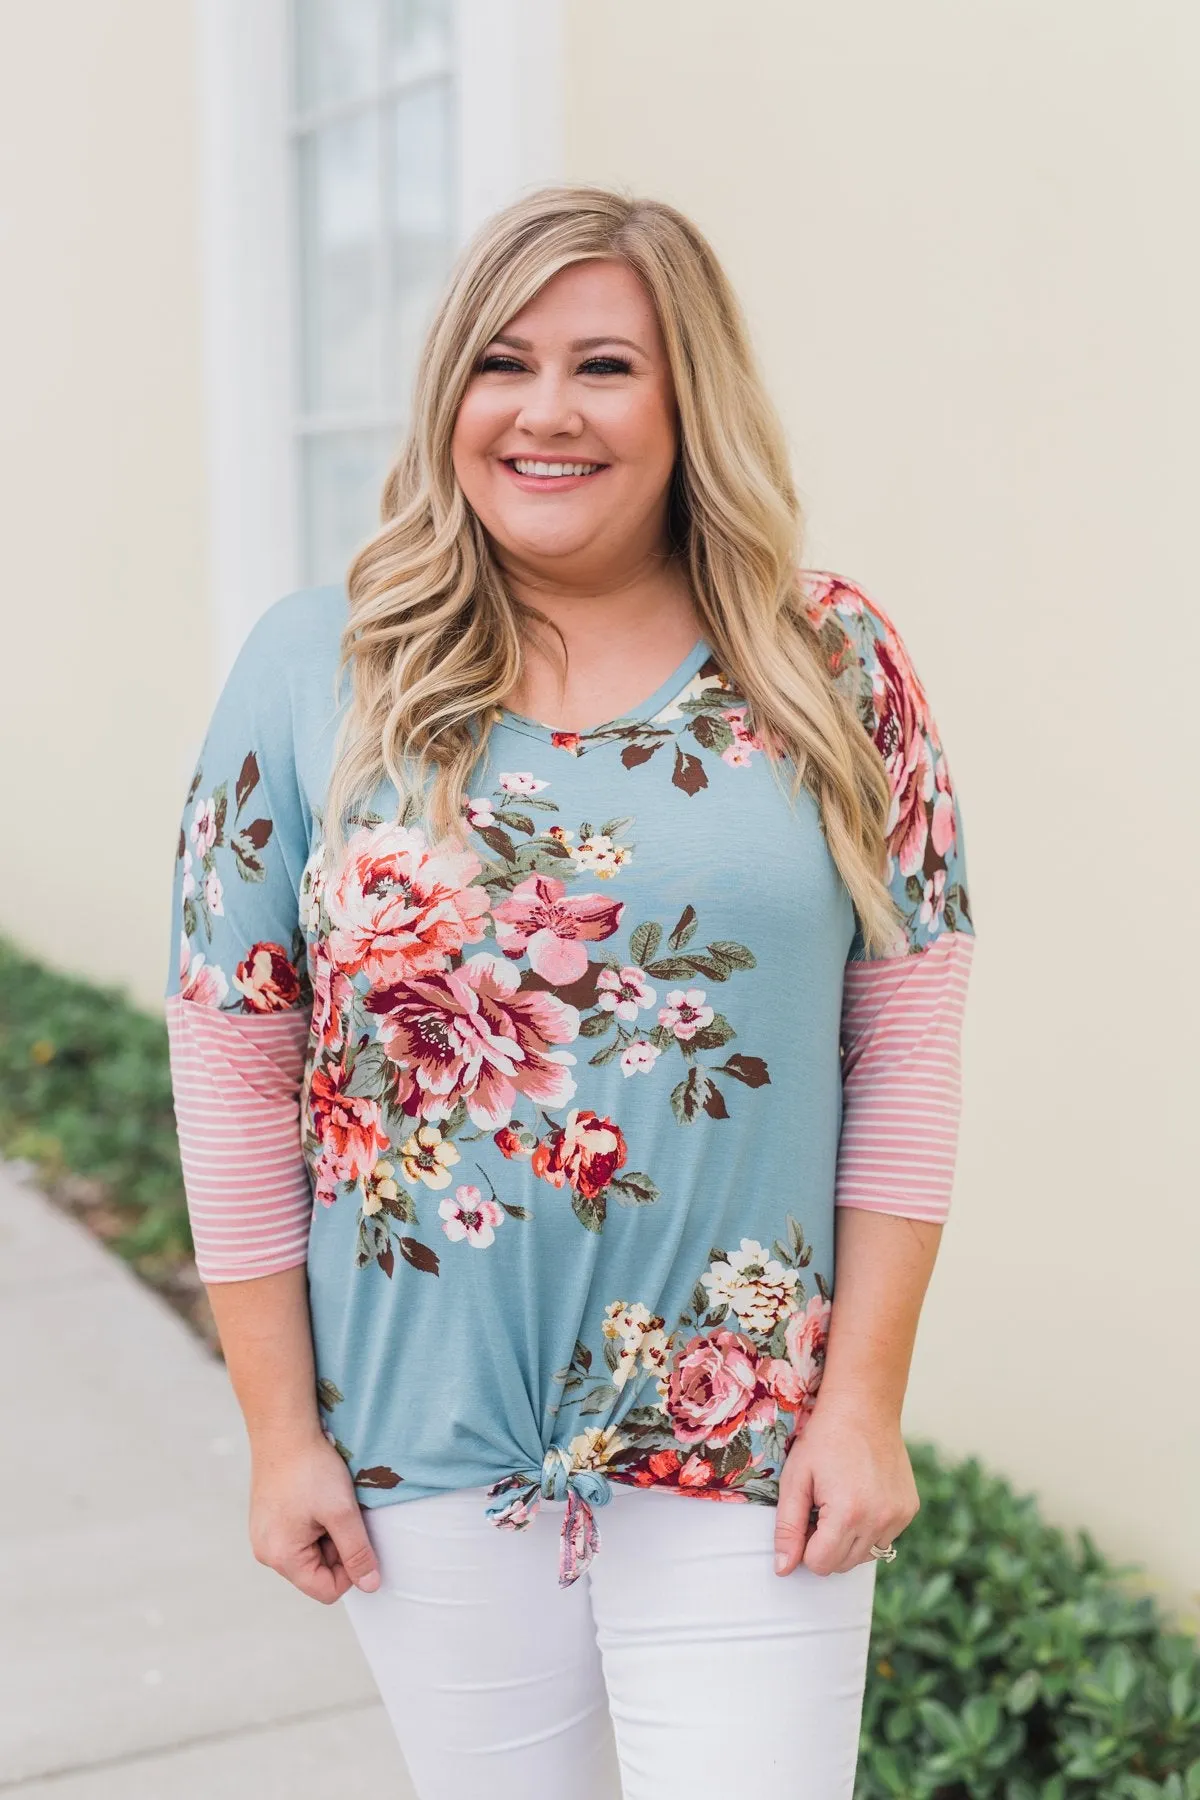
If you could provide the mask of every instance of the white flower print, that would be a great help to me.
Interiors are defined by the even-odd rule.
[[[696,988],[670,990],[666,997],[667,1004],[659,1011],[658,1022],[672,1031],[677,1039],[686,1040],[692,1037],[714,1018],[714,1009],[705,1003],[704,990]]]
[[[755,1240],[743,1237],[739,1249],[701,1275],[700,1282],[708,1290],[712,1307],[727,1306],[748,1329],[770,1334],[780,1319],[788,1316],[795,1309],[797,1272],[787,1269]]]
[[[613,838],[601,833],[594,833],[572,849],[572,853],[578,866],[602,878],[609,878],[631,858],[633,848],[613,842]]]
[[[434,1189],[446,1188],[451,1182],[450,1167],[460,1160],[460,1152],[451,1141],[444,1139],[438,1126],[426,1123],[408,1137],[400,1149],[404,1172],[409,1181],[417,1180]]]
[[[216,842],[215,806],[212,797],[197,799],[189,832],[196,855],[202,859]]]
[[[498,777],[498,786],[506,793],[522,795],[533,794],[550,785],[548,780],[536,778],[531,772],[501,772]]]
[[[602,970],[597,980],[597,1005],[603,1009],[614,1012],[619,1019],[630,1020],[636,1019],[639,1008],[648,1008],[654,1004],[657,992],[648,982],[642,970],[635,965],[625,965],[619,971],[608,968]]]
[[[443,1229],[450,1241],[460,1241],[465,1237],[474,1247],[485,1247],[494,1241],[496,1227],[504,1221],[503,1208],[495,1201],[483,1199],[479,1187],[465,1183],[456,1189],[454,1196],[442,1200],[439,1206],[439,1213],[443,1220]]]
[[[493,803],[488,797],[468,797],[465,803],[468,822],[473,829],[487,828],[496,825]]]
[[[217,873],[213,870],[209,872],[205,879],[204,888],[205,901],[209,909],[214,915],[223,916],[223,885]]]
[[[623,1051],[618,1060],[623,1076],[628,1077],[633,1074],[649,1072],[653,1068],[661,1053],[658,1047],[645,1040],[636,1040]]]

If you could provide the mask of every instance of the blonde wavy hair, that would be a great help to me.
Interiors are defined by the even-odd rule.
[[[522,681],[524,633],[548,622],[511,592],[453,472],[451,445],[457,410],[480,357],[491,340],[559,269],[587,258],[621,258],[639,275],[656,308],[675,388],[680,434],[669,509],[672,546],[687,572],[704,635],[748,710],[748,724],[780,748],[792,801],[806,787],[816,799],[825,839],[854,906],[868,952],[894,942],[899,915],[883,878],[890,786],[880,753],[834,678],[807,612],[799,571],[803,523],[781,425],[762,383],[739,302],[711,247],[692,222],[668,204],[593,185],[560,185],[534,191],[489,218],[462,252],[433,317],[418,366],[410,430],[382,490],[381,528],[354,557],[346,575],[350,614],[342,635],[335,691],[349,666],[352,694],[338,733],[323,823],[326,854],[335,864],[345,850],[344,819],[387,775],[401,798],[396,818],[412,820],[419,803],[434,837],[462,835],[468,779],[485,746],[496,711]]]

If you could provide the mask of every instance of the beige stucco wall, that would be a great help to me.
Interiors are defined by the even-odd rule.
[[[1088,1524],[1111,1553],[1144,1561],[1178,1604],[1200,1595],[1197,1286],[1200,1220],[1188,1127],[1199,994],[1187,927],[1196,889],[1194,766],[1195,583],[1184,523],[1196,485],[1198,273],[1193,234],[1200,142],[1184,111],[1200,20],[1185,1],[917,4],[608,0],[603,11],[568,0],[568,174],[631,184],[684,205],[711,234],[746,300],[769,379],[790,430],[812,524],[808,561],[857,577],[896,615],[930,689],[961,794],[980,939],[967,1035],[967,1107],[955,1206],[923,1318],[905,1425],[955,1451],[975,1451],[1041,1494],[1052,1517]],[[0,927],[36,951],[157,1005],[169,946],[164,901],[186,766],[208,706],[213,633],[208,587],[192,18],[185,0],[131,0],[105,7],[61,3],[19,10],[19,53],[0,58],[0,242],[8,275],[0,302],[0,476],[5,530],[4,698],[0,713]]]
[[[857,577],[894,612],[927,681],[961,793],[979,938],[966,1047],[967,1105],[955,1203],[922,1321],[904,1424],[958,1452],[977,1452],[1041,1494],[1052,1517],[1090,1525],[1111,1553],[1145,1561],[1178,1603],[1200,1600],[1200,1410],[1195,1397],[1200,1216],[1192,1144],[1199,993],[1190,930],[1197,887],[1194,686],[1197,647],[1194,531],[1200,372],[1194,71],[1200,51],[1200,14],[1179,4],[1064,3],[795,5],[609,0],[602,25],[576,0],[570,27],[569,175],[629,184],[679,203],[711,234],[745,299],[794,448],[813,528],[808,561]]]
[[[4,559],[0,748],[0,927],[32,951],[99,980],[123,982],[147,1004],[157,1004],[167,967],[169,929],[164,911],[188,753],[200,728],[212,651],[207,599],[193,24],[188,0],[128,0],[102,5],[60,2],[3,9],[5,53],[0,57],[0,485]]]

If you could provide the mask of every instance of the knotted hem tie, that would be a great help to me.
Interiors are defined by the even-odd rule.
[[[572,1469],[569,1452],[554,1446],[546,1452],[541,1469],[517,1470],[487,1488],[488,1496],[501,1496],[514,1489],[511,1499],[496,1499],[485,1512],[500,1529],[523,1529],[537,1512],[541,1499],[567,1499],[560,1537],[558,1586],[569,1587],[589,1565],[600,1546],[600,1536],[592,1508],[607,1504],[613,1494],[610,1481],[600,1470]]]

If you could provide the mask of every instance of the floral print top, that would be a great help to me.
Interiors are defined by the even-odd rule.
[[[667,1487],[697,1499],[775,1504],[782,1461],[816,1400],[834,1292],[834,1215],[837,1201],[939,1218],[948,1199],[946,1103],[929,1108],[938,1154],[888,1180],[839,1168],[851,1060],[865,1071],[859,1140],[886,1159],[889,1124],[873,1124],[870,1095],[886,1079],[906,1081],[918,1121],[924,1081],[946,1084],[894,1010],[914,974],[951,1054],[973,931],[955,790],[924,692],[893,624],[860,588],[836,575],[805,571],[813,627],[891,776],[890,881],[906,922],[888,956],[870,962],[808,793],[791,806],[737,695],[704,641],[630,714],[583,732],[564,732],[501,708],[471,783],[461,838],[436,843],[387,782],[359,813],[343,861],[328,867],[320,822],[339,710],[332,683],[347,601],[340,587],[303,590],[273,604],[250,633],[218,699],[185,801],[174,874],[172,958],[166,993],[181,1144],[201,1274],[222,1280],[306,1262],[321,1414],[366,1507],[482,1484],[497,1525],[523,1527],[544,1495],[565,1499],[559,1581],[574,1581],[600,1545],[596,1516],[615,1482]],[[850,1046],[846,1027],[854,978],[855,1007],[869,1022]]]

